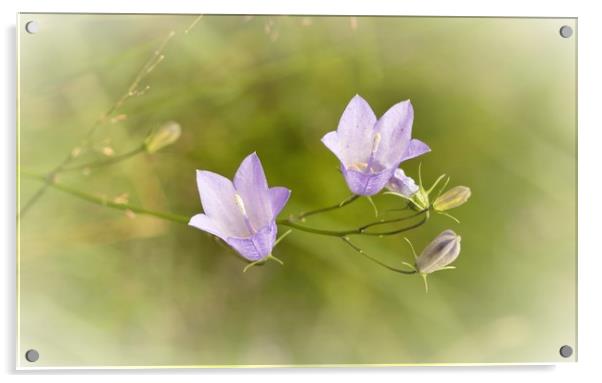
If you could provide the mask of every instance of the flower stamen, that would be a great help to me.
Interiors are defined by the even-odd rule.
[[[378,149],[381,141],[382,137],[380,133],[376,133],[374,136],[372,144],[371,154],[374,155]]]
[[[349,167],[349,169],[359,171],[361,172],[367,169],[368,165],[368,163],[364,162],[358,162],[351,164]]]
[[[246,210],[244,202],[241,196],[237,193],[235,193],[234,196],[235,202],[241,213],[243,217],[245,224],[250,232],[254,235],[257,231],[253,226],[250,221]]]

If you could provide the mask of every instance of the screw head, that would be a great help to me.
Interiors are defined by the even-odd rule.
[[[37,33],[39,30],[39,26],[37,22],[33,21],[28,21],[25,25],[25,29],[27,33],[33,34]]]
[[[573,354],[573,350],[571,346],[567,345],[563,345],[559,350],[560,355],[565,358],[568,358]]]
[[[30,362],[35,362],[39,359],[39,355],[38,351],[34,349],[29,349],[31,350],[26,351],[25,355],[25,359]]]
[[[572,37],[573,31],[572,27],[565,25],[561,27],[559,31],[561,37],[566,38]]]

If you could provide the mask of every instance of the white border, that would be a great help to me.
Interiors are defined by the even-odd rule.
[[[3,291],[0,297],[2,310],[2,346],[0,350],[0,359],[8,381],[18,380],[25,381],[41,378],[45,381],[80,381],[83,375],[91,382],[107,381],[107,375],[124,374],[128,380],[150,382],[170,380],[196,381],[208,378],[219,381],[243,378],[251,382],[282,381],[292,382],[310,379],[341,379],[358,382],[373,378],[386,381],[409,380],[479,382],[486,378],[489,382],[505,382],[510,379],[532,377],[553,381],[589,381],[601,376],[598,368],[600,331],[602,321],[599,295],[602,267],[602,256],[597,236],[601,209],[602,191],[598,164],[602,164],[601,151],[598,144],[602,142],[600,110],[601,69],[600,40],[602,19],[594,1],[546,1],[508,0],[495,3],[463,0],[448,1],[440,0],[425,1],[377,0],[366,1],[338,0],[269,1],[219,0],[196,2],[182,0],[131,2],[116,0],[73,2],[66,0],[43,1],[25,0],[12,4],[6,0],[1,3],[3,28],[1,70],[3,87],[0,104],[5,123],[2,130],[2,186],[0,190],[5,212],[0,233],[4,247],[2,270],[0,281]],[[14,359],[15,269],[15,127],[14,30],[10,30],[15,24],[17,11],[56,12],[182,13],[339,14],[377,14],[457,16],[524,16],[579,17],[579,311],[579,362],[575,364],[564,364],[556,366],[469,367],[353,368],[348,369],[204,370],[105,371],[73,371],[65,375],[61,372],[16,372]]]

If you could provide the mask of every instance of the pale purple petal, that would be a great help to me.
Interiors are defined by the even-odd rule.
[[[218,224],[206,215],[204,214],[197,214],[191,218],[188,224],[201,230],[205,231],[218,237],[225,240],[228,236],[221,229]]]
[[[291,192],[289,189],[282,187],[274,187],[269,189],[270,199],[271,202],[273,219],[279,214],[284,207],[288,200],[290,196]]]
[[[231,237],[226,239],[227,243],[238,252],[241,256],[250,261],[255,261],[260,260],[268,256],[271,252],[276,238],[277,230],[275,223],[272,223],[263,228],[250,237],[244,238],[237,238]]]
[[[376,133],[381,136],[377,138],[378,144],[374,153],[374,158],[383,166],[387,168],[396,168],[402,160],[407,150],[410,140],[414,115],[412,106],[410,101],[406,100],[393,106],[380,118],[376,124]]]
[[[243,160],[234,177],[234,188],[243,201],[245,210],[251,226],[257,229],[268,225],[273,218],[271,201],[266,178],[260,161],[256,153],[252,153]]]
[[[204,212],[211,220],[216,228],[225,235],[240,237],[248,236],[250,233],[244,222],[241,211],[236,204],[235,193],[234,187],[231,181],[221,175],[207,171],[197,171],[197,184]]]
[[[335,154],[341,163],[345,163],[345,159],[342,155],[342,151],[339,144],[339,140],[338,135],[336,131],[331,131],[322,137],[321,142],[334,154]]]
[[[389,181],[386,186],[391,191],[401,194],[407,197],[410,197],[416,193],[419,189],[414,180],[410,177],[406,176],[403,170],[398,168],[395,171],[393,175]]]
[[[290,195],[290,190],[282,187],[276,187],[269,189],[261,163],[255,152],[244,159],[236,173],[233,182],[222,176],[208,171],[197,171],[197,182],[205,214],[198,214],[191,218],[189,225],[210,233],[222,239],[248,260],[254,261],[263,259],[270,254],[276,240],[277,230],[275,218],[285,205]]]
[[[402,161],[408,160],[414,158],[431,151],[430,147],[423,142],[417,139],[412,139],[409,144],[405,154],[404,155]]]
[[[338,153],[333,151],[342,161],[346,168],[354,164],[367,162],[371,153],[371,144],[373,140],[375,124],[377,119],[368,103],[360,96],[356,94],[351,100],[344,111],[340,119],[337,130],[338,146]],[[332,143],[329,139],[327,142]]]
[[[342,171],[348,186],[352,192],[357,195],[370,196],[376,194],[381,191],[393,175],[393,169],[386,169],[380,172],[374,173],[370,173],[348,169],[343,166],[341,168]]]

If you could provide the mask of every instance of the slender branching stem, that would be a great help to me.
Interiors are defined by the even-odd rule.
[[[102,206],[125,211],[131,211],[138,214],[146,215],[181,224],[186,224],[190,221],[187,217],[172,213],[156,211],[137,206],[127,203],[120,203],[112,201],[104,197],[93,195],[71,187],[56,182],[54,179],[49,181],[45,176],[35,174],[22,170],[21,172],[24,176],[44,182],[48,186],[89,202]],[[423,219],[413,225],[386,232],[367,232],[361,227],[353,230],[343,231],[333,231],[317,229],[303,226],[287,220],[283,220],[277,221],[279,224],[310,233],[324,235],[332,236],[340,238],[357,252],[378,265],[394,272],[402,274],[409,275],[417,273],[416,269],[407,263],[409,270],[405,270],[391,266],[373,257],[356,245],[350,240],[349,235],[358,234],[383,236],[396,234],[411,230],[418,227],[426,222],[429,216],[428,211]],[[262,260],[247,265],[243,270],[244,273],[251,267],[266,262]],[[292,231],[289,229],[277,239],[276,244],[277,244]],[[284,262],[270,254],[268,258],[282,264]],[[419,215],[418,213],[401,219],[408,219]],[[364,225],[364,227],[372,227],[369,225]]]
[[[341,237],[341,239],[357,252],[373,262],[391,271],[402,274],[410,275],[416,273],[416,270],[405,270],[394,267],[387,264],[371,256],[362,249],[356,245],[351,241],[349,237],[345,236]]]
[[[143,152],[145,149],[143,144],[135,149],[117,156],[112,157],[103,160],[90,162],[74,166],[62,168],[61,172],[82,170],[85,169],[92,169],[106,166],[118,163],[123,161]]]
[[[378,221],[370,223],[360,227],[360,230],[364,230],[364,231],[369,228],[374,226],[395,223],[411,219],[426,213],[428,209],[425,209],[417,212],[411,215],[403,217],[391,219],[382,219]]]
[[[399,234],[416,228],[424,224],[428,219],[428,214],[426,214],[424,218],[415,224],[387,231],[369,231],[363,227],[368,226],[370,227],[387,223],[389,222],[379,222],[348,230],[338,231],[314,228],[299,224],[294,222],[289,219],[282,219],[276,221],[278,224],[302,231],[314,234],[336,237],[342,237],[352,235],[383,236],[387,236]],[[404,217],[402,220],[410,217]]]
[[[132,97],[142,94],[147,88],[141,91],[139,87],[141,83],[155,68],[159,64],[163,61],[164,57],[163,53],[173,37],[175,36],[175,31],[170,31],[158,47],[135,75],[133,80],[122,95],[94,122],[86,134],[83,140],[78,147],[81,149],[86,149],[91,145],[94,135],[100,126],[104,125],[123,105],[126,101]],[[44,183],[23,206],[18,213],[18,217],[23,217],[26,213],[45,193],[51,185],[56,175],[60,172],[77,157],[73,149],[59,164],[46,173]],[[201,20],[199,15],[185,31],[186,34]]]
[[[322,213],[327,212],[341,208],[357,200],[361,196],[355,195],[351,195],[342,201],[334,205],[318,209],[307,211],[290,217],[290,221],[302,221],[306,218],[310,216]]]
[[[48,182],[44,176],[32,174],[24,171],[20,171],[24,176],[44,182],[50,187],[72,195],[79,198],[98,205],[125,211],[131,211],[138,214],[147,215],[178,223],[187,224],[190,218],[169,212],[155,211],[127,203],[120,203],[112,201],[104,197],[93,195],[54,181]]]

